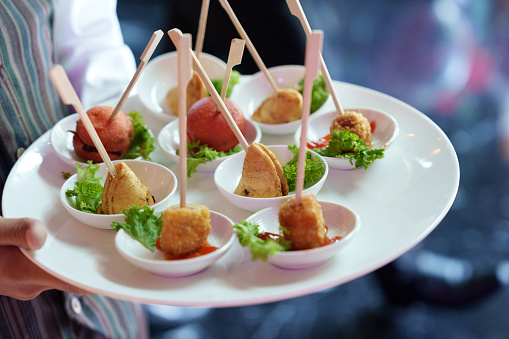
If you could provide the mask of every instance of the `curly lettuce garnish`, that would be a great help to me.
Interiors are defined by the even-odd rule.
[[[323,162],[320,158],[316,157],[313,160],[310,152],[306,152],[305,170],[304,179],[304,189],[305,189],[313,185],[321,179],[325,172],[325,168]],[[297,172],[298,158],[299,148],[294,145],[289,145],[288,149],[293,152],[294,158],[283,166],[283,172],[287,180],[289,189],[290,192],[295,191],[297,176]]]
[[[68,189],[65,194],[70,203],[77,209],[84,212],[95,214],[102,200],[103,187],[100,181],[102,177],[95,177],[99,169],[99,164],[94,164],[89,159],[88,163],[88,167],[82,168],[82,163],[76,163],[77,173],[77,179],[73,189]],[[75,198],[73,202],[72,196]]]
[[[328,89],[322,74],[320,73],[318,77],[315,78],[313,82],[312,91],[311,104],[310,113],[312,113],[319,109],[326,101],[328,99],[329,95]],[[299,91],[302,95],[303,93],[304,77],[298,84],[300,87]]]
[[[325,148],[315,148],[314,151],[323,156],[348,159],[351,165],[355,160],[355,169],[364,166],[366,171],[372,163],[377,159],[382,159],[384,156],[384,148],[371,149],[365,145],[365,142],[356,134],[347,130],[334,130],[331,135],[329,145]]]
[[[240,243],[243,246],[249,246],[253,261],[258,260],[266,261],[269,255],[273,256],[278,252],[285,251],[291,249],[291,242],[280,236],[277,241],[271,238],[264,240],[258,237],[259,233],[259,225],[245,221],[241,221],[243,222],[234,224],[234,228]]]
[[[134,205],[129,207],[129,211],[124,210],[123,212],[126,216],[124,220],[124,224],[117,222],[112,222],[111,227],[117,232],[121,227],[136,240],[138,241],[148,249],[153,252],[156,247],[156,242],[161,233],[162,225],[162,212],[159,217],[154,214],[154,210],[148,206],[141,207]]]
[[[232,70],[229,81],[226,95],[229,99],[234,86],[239,83],[241,77],[241,73],[237,72],[239,71]],[[215,79],[210,81],[212,82],[212,83],[218,93],[220,94],[222,90],[223,83],[223,79]]]
[[[238,145],[231,149],[225,152],[215,150],[209,147],[205,144],[200,144],[200,141],[196,141],[194,142],[188,142],[187,145],[188,155],[191,155],[187,159],[187,176],[190,177],[194,173],[196,173],[196,169],[199,165],[215,159],[223,157],[237,153],[241,151],[242,147]]]
[[[145,160],[151,160],[150,155],[155,149],[155,140],[152,136],[142,116],[138,111],[132,111],[126,114],[131,118],[131,122],[133,126],[134,130],[134,136],[130,146],[124,158],[125,159],[134,159],[141,156]]]

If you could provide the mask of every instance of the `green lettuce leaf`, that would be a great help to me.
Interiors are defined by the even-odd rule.
[[[329,145],[325,148],[316,148],[313,150],[323,156],[349,159],[351,165],[355,160],[355,168],[364,167],[366,171],[375,160],[384,158],[384,148],[371,149],[365,145],[365,142],[356,134],[347,130],[334,130],[331,135]]]
[[[313,160],[311,156],[311,152],[306,152],[305,170],[304,179],[304,189],[305,189],[313,185],[321,179],[325,172],[325,168],[322,160],[317,157]],[[288,149],[292,151],[294,158],[283,166],[283,172],[287,180],[290,192],[295,191],[296,186],[298,158],[299,148],[294,145],[289,145]]]
[[[225,152],[223,151],[217,151],[211,148],[204,144],[200,144],[200,141],[196,141],[194,142],[188,142],[187,145],[188,155],[191,155],[187,159],[187,176],[190,177],[194,173],[196,173],[197,166],[203,163],[214,160],[214,159],[223,157],[237,153],[241,151],[242,147],[238,145],[231,149]]]
[[[141,156],[145,160],[151,160],[150,155],[155,149],[155,140],[152,136],[142,116],[138,111],[132,111],[126,114],[131,118],[132,124],[134,128],[134,136],[130,146],[124,158],[125,159],[134,159]]]
[[[147,248],[153,252],[156,247],[156,242],[161,233],[162,225],[162,212],[159,217],[154,214],[154,210],[148,206],[141,207],[134,205],[129,207],[129,213],[125,210],[122,212],[126,215],[124,224],[117,222],[112,222],[111,227],[116,231],[122,228],[135,239],[137,240]]]
[[[235,85],[239,83],[242,74],[237,71],[233,70],[232,71],[230,75],[230,82],[229,80],[226,96],[227,97],[229,98],[233,89]],[[219,95],[221,92],[223,84],[223,79],[213,79],[215,80],[211,80],[211,81],[215,88]]]
[[[242,223],[237,223],[233,226],[240,243],[243,246],[249,246],[253,261],[258,260],[267,261],[268,255],[274,256],[279,251],[285,251],[291,249],[291,242],[281,237],[278,242],[271,238],[264,240],[258,237],[259,231],[259,225],[245,221],[240,222]]]
[[[310,109],[310,113],[312,113],[319,109],[326,101],[328,99],[329,95],[328,89],[322,74],[320,72],[319,76],[314,79],[312,87],[311,105]],[[300,87],[299,91],[302,95],[303,93],[304,78],[298,83]]]
[[[81,163],[76,163],[77,173],[77,179],[73,188],[66,191],[66,197],[75,208],[83,212],[95,214],[97,209],[100,204],[102,199],[103,187],[100,181],[102,177],[95,177],[99,169],[99,164],[94,164],[89,159],[87,167],[83,168]]]

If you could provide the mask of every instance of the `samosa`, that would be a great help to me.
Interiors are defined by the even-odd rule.
[[[249,197],[262,198],[278,197],[287,195],[289,191],[287,181],[283,173],[283,169],[272,152],[265,146],[259,143],[252,143],[247,150],[243,166],[241,179],[234,193],[238,195]]]
[[[113,178],[109,172],[105,182],[102,197],[102,202],[98,209],[97,213],[104,214],[120,214],[125,210],[134,205],[141,206],[154,206],[155,200],[149,191],[131,169],[123,162],[120,162],[115,165],[116,174]]]

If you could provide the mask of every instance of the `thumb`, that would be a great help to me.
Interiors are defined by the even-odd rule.
[[[12,219],[0,217],[0,246],[17,246],[32,250],[36,250],[42,247],[47,237],[47,228],[43,223],[35,219],[29,218]]]

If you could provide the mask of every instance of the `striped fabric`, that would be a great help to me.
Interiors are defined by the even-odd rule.
[[[1,0],[0,5],[0,139],[0,194],[8,172],[16,160],[16,153],[19,147],[26,148],[38,137],[60,119],[66,115],[67,109],[61,102],[47,74],[52,64],[52,33],[51,29],[53,6],[52,0]],[[20,301],[0,295],[0,338],[143,338],[147,336],[147,320],[141,305],[132,304],[95,295],[79,297],[58,291],[47,291],[31,301]]]
[[[56,91],[47,74],[52,64],[52,35],[50,22],[52,18],[52,4],[50,0],[2,0],[0,4],[0,137],[2,141],[0,145],[0,193],[8,172],[16,160],[16,151],[21,147],[26,148],[38,137],[66,114],[67,110],[60,100]]]

